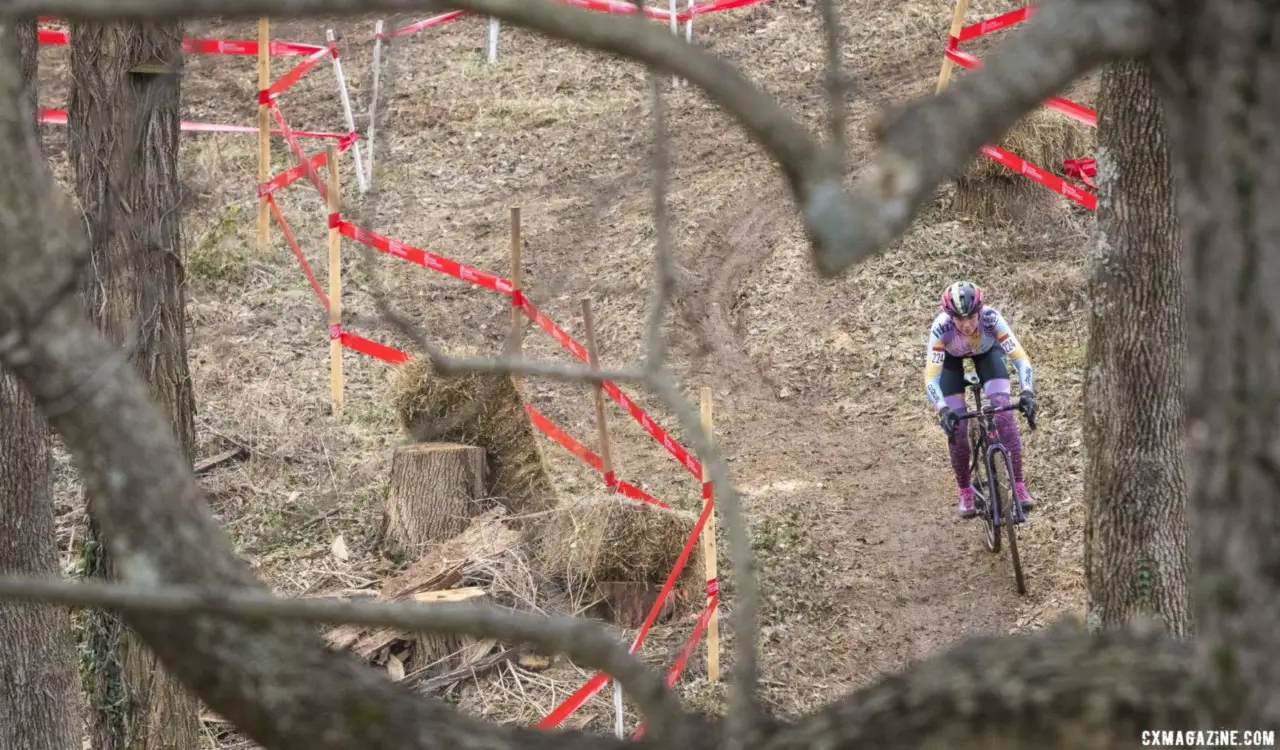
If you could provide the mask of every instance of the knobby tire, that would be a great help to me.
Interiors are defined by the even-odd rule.
[[[970,420],[969,438],[971,447],[972,463],[971,471],[974,476],[974,487],[984,497],[983,506],[979,515],[984,529],[984,541],[988,550],[994,554],[1001,550],[1001,539],[994,521],[993,510],[998,513],[998,507],[992,497],[990,476],[985,458],[986,444],[978,419],[974,418]]]
[[[996,466],[988,467],[992,488],[992,494],[998,498],[996,508],[1002,515],[1001,525],[1005,528],[1008,536],[1010,557],[1012,562],[1017,589],[1020,595],[1026,595],[1026,586],[1017,546],[1016,529],[1017,523],[1015,503],[1016,497],[1012,491],[1013,485],[1011,459],[1003,449],[997,451],[1000,457],[998,462],[992,454],[991,461],[1003,469],[1007,480],[1005,485],[1010,491],[1011,498],[1006,502],[999,481],[996,476]]]

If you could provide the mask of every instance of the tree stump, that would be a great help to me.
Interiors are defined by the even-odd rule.
[[[415,556],[428,544],[449,539],[464,531],[472,518],[480,512],[480,499],[485,495],[485,450],[478,447],[449,443],[419,443],[400,447],[394,452],[390,476],[390,488],[384,520],[384,539]]]

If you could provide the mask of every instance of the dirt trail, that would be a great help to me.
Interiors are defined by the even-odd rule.
[[[826,419],[810,406],[781,400],[768,368],[745,351],[735,308],[743,282],[774,254],[786,202],[775,198],[726,210],[689,261],[697,287],[682,292],[686,323],[696,331],[701,345],[696,367],[718,384],[717,434],[744,497],[758,539],[784,528],[789,553],[760,555],[766,602],[765,688],[775,672],[780,710],[805,697],[794,681],[830,679],[827,688],[852,687],[903,667],[966,634],[1007,632],[1015,623],[1017,598],[1006,553],[991,555],[981,543],[978,522],[959,521],[954,512],[954,485],[941,432],[928,452],[919,446],[920,419]],[[825,648],[815,648],[814,635],[828,642]],[[791,589],[783,600],[775,595],[779,588]],[[910,401],[918,394],[906,391],[900,398]],[[872,390],[888,385],[867,380]],[[815,617],[795,617],[808,609]]]

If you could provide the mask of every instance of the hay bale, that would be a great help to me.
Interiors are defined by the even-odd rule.
[[[1065,175],[1063,160],[1085,157],[1094,151],[1095,138],[1093,129],[1070,117],[1041,107],[1031,111],[1014,126],[997,145],[1010,152],[1059,176]],[[1029,183],[1042,192],[1046,189],[980,153],[975,153],[959,174],[958,181],[977,183],[1003,180]]]
[[[534,552],[535,565],[543,576],[564,581],[571,587],[581,586],[594,589],[596,597],[607,602],[610,610],[623,620],[631,620],[637,607],[646,612],[677,560],[697,520],[697,515],[685,511],[669,510],[614,494],[589,496],[564,502],[540,524]],[[672,593],[672,606],[664,609],[673,613],[701,603],[705,581],[701,544],[695,544]]]
[[[504,506],[514,515],[544,511],[556,506],[555,488],[546,469],[533,426],[521,396],[510,376],[504,374],[470,373],[446,377],[439,376],[426,358],[414,358],[394,369],[391,376],[392,406],[402,426],[420,442],[452,442],[484,448],[487,466],[486,491],[492,500]]]

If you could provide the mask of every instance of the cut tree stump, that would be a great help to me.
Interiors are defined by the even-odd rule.
[[[485,452],[483,448],[451,443],[420,443],[400,447],[394,452],[390,475],[390,489],[384,521],[384,539],[406,552],[421,553],[426,545],[455,537],[467,528],[472,518],[480,512],[480,500],[485,494]]]

